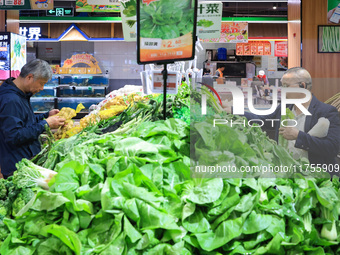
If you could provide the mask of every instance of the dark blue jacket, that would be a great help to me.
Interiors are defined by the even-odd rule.
[[[308,151],[308,157],[311,164],[334,164],[337,153],[338,154],[340,146],[340,121],[339,114],[336,108],[320,101],[313,95],[308,111],[313,115],[306,116],[304,130],[305,132],[300,131],[294,147]],[[327,136],[324,138],[319,138],[311,136],[307,134],[318,121],[320,117],[324,117],[330,121],[330,125]],[[273,114],[262,116],[258,116],[246,111],[245,116],[248,120],[253,119],[260,119],[271,125],[271,122],[266,122],[265,119],[281,119],[281,105],[279,105]],[[279,131],[280,125],[279,121],[275,121],[274,127],[275,133],[275,140],[278,141]]]
[[[15,164],[23,158],[31,158],[40,152],[41,148],[38,138],[41,133],[45,130],[44,126],[47,122],[43,119],[48,117],[48,112],[43,114],[35,115],[31,106],[30,101],[31,94],[26,94],[16,87],[16,86],[13,82],[13,78],[10,78],[3,83],[0,87],[0,165],[2,174],[9,175],[13,173],[16,169]]]

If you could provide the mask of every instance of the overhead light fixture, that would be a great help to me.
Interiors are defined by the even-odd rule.
[[[274,2],[273,7],[273,9],[276,10],[277,8],[276,4]]]

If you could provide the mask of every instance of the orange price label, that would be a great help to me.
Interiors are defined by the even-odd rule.
[[[142,0],[142,3],[145,4],[149,5],[150,3],[156,1],[160,1],[158,0]]]

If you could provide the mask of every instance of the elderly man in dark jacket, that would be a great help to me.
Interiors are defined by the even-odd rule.
[[[336,161],[336,156],[339,151],[340,143],[340,121],[338,112],[336,108],[332,106],[319,101],[314,95],[310,100],[302,105],[312,114],[306,116],[299,109],[292,105],[289,107],[295,115],[295,118],[300,127],[280,127],[280,122],[275,122],[274,128],[275,130],[275,140],[278,141],[279,134],[283,135],[284,138],[290,141],[294,141],[293,146],[298,149],[302,149],[308,153],[308,158],[311,164],[325,164],[326,168],[330,167],[330,165],[334,165]],[[312,89],[312,79],[308,71],[300,67],[296,67],[288,70],[282,77],[282,83],[283,87],[298,88]],[[317,123],[322,116],[329,121],[329,127],[325,137],[319,137],[308,134],[308,133]],[[270,119],[281,119],[281,105],[279,105],[275,111],[271,115],[260,116],[246,112],[245,116],[248,120],[253,119],[259,119],[263,120]],[[287,97],[295,98],[299,98],[299,94],[293,95],[296,93],[287,93]]]
[[[42,90],[47,82],[52,76],[52,72],[48,63],[42,60],[36,59],[24,65],[18,78],[8,78],[0,87],[0,166],[2,174],[6,178],[11,175],[16,169],[15,164],[23,158],[31,158],[40,152],[40,144],[38,140],[39,135],[45,131],[44,125],[47,124],[52,128],[57,128],[63,125],[65,120],[55,115],[60,111],[55,109],[43,114],[35,115],[30,103],[30,97],[34,94]]]

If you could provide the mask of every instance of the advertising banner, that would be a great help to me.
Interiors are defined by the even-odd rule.
[[[222,22],[221,25],[221,30],[220,37],[218,38],[203,39],[203,42],[210,42],[231,43],[243,43],[248,42],[248,22]]]
[[[5,32],[1,32],[0,35],[0,80],[4,80],[10,78],[10,33]]]
[[[197,0],[161,0],[157,1],[153,0],[137,0],[137,61],[139,64],[152,63],[167,63],[182,60],[188,60],[194,58],[196,38],[197,6]]]
[[[288,57],[288,48],[287,41],[275,41],[274,55],[278,57]]]
[[[136,24],[137,20],[136,11],[136,0],[128,0],[126,1],[122,1],[121,4],[120,8],[121,12],[122,24],[124,39],[126,41],[136,41],[137,37],[137,28]]]
[[[54,5],[54,4],[53,0],[0,0],[0,10],[31,10],[29,9],[38,10],[48,10],[53,9]]]
[[[6,32],[1,32],[0,35],[0,80],[4,80],[12,77],[16,78],[19,76],[21,68],[26,64],[26,37],[17,34]]]
[[[11,77],[17,78],[19,76],[21,69],[26,63],[26,37],[17,34],[11,33],[10,40],[11,50],[10,54],[11,58]]]
[[[253,55],[251,56],[260,55],[271,55],[271,43],[268,41],[250,41],[247,43],[237,43],[236,46],[236,55]]]
[[[340,0],[328,0],[327,17],[327,22],[331,24],[339,24],[340,22]]]
[[[98,0],[93,1],[89,0],[76,0],[76,12],[120,12],[120,1],[118,0],[109,0],[110,4],[110,5],[104,4],[108,1]]]
[[[221,31],[221,25],[223,5],[222,2],[198,2],[197,17],[197,36],[201,39],[219,38]]]

